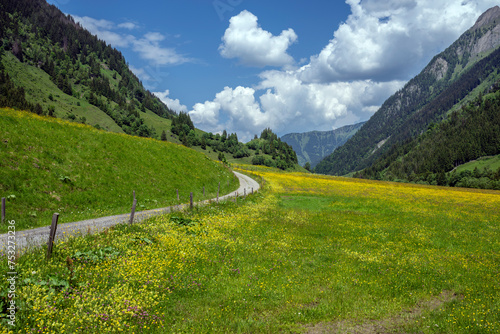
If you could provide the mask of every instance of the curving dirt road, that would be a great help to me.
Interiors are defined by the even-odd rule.
[[[58,225],[56,233],[56,241],[70,235],[93,233],[100,231],[120,223],[128,222],[130,218],[130,213],[105,217]],[[47,243],[50,230],[50,226],[46,226],[29,230],[20,231],[16,231],[15,236],[16,251],[20,251],[26,248],[36,247]],[[240,182],[240,187],[236,191],[220,197],[219,200],[225,200],[250,193],[259,189],[259,184],[251,178],[238,172],[233,172],[238,178]],[[136,212],[134,218],[135,223],[150,217],[184,209],[188,207],[188,203],[169,207]],[[8,234],[0,234],[0,252],[5,253],[8,248]],[[196,205],[204,204],[215,201],[216,198],[196,203]],[[12,236],[10,240],[12,243]]]

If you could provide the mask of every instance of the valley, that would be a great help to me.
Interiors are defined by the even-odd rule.
[[[264,4],[237,1],[187,2],[120,3],[104,2],[95,8],[76,1],[0,0],[0,197],[5,200],[5,219],[0,225],[0,264],[4,279],[0,281],[0,333],[500,333],[500,6],[488,8],[478,2],[449,1],[446,5],[416,1],[392,2],[373,1],[319,2],[313,6],[279,1]],[[47,240],[52,215],[59,212],[59,225],[49,258]],[[120,223],[128,220],[133,204],[137,212],[133,223]],[[177,96],[196,101],[188,108]]]
[[[498,231],[500,196],[498,192],[413,185],[296,173],[286,173],[267,168],[241,166],[241,170],[263,180],[263,190],[235,203],[231,201],[155,217],[137,224],[119,224],[102,233],[58,241],[52,261],[46,262],[43,248],[24,254],[17,259],[18,281],[16,288],[16,300],[26,305],[17,312],[16,331],[44,333],[66,331],[175,333],[247,332],[303,332],[365,330],[369,332],[418,332],[425,327],[430,332],[465,333],[494,333],[499,331],[498,286],[499,239]]]

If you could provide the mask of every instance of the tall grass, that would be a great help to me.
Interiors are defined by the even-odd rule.
[[[132,201],[132,192],[135,191],[138,202],[137,210],[157,208],[177,204],[176,189],[179,189],[180,201],[184,203],[189,202],[189,193],[193,191],[195,200],[203,200],[203,186],[206,191],[206,198],[216,197],[219,182],[221,182],[221,193],[228,193],[238,187],[238,181],[227,168],[188,148],[175,144],[97,130],[89,126],[7,109],[0,109],[0,195],[7,198],[7,218],[16,220],[17,230],[50,224],[50,218],[54,212],[60,213],[60,223],[129,212]],[[0,226],[0,232],[6,232],[7,226]]]

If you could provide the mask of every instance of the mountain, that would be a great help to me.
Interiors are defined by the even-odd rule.
[[[355,174],[354,177],[390,180],[398,180],[449,186],[469,187],[500,190],[500,165],[482,163],[500,158],[500,76],[497,75],[497,83],[486,90],[469,103],[462,105],[460,109],[451,111],[447,118],[438,124],[431,124],[425,132],[417,137],[399,145],[393,145],[389,151],[378,159],[369,167]],[[464,163],[473,167],[468,169],[460,168]],[[477,159],[480,163],[473,163]]]
[[[295,133],[287,134],[281,137],[281,140],[291,145],[294,150],[297,154],[298,162],[303,167],[308,161],[313,169],[324,157],[325,157],[332,153],[337,147],[341,146],[358,131],[364,122],[342,127],[341,128],[329,131],[316,131],[301,133]]]
[[[42,0],[0,0],[0,50],[1,66],[0,87],[2,94],[0,106],[12,107],[29,110],[36,113],[76,121],[115,132],[121,132],[146,137],[156,137],[164,130],[170,131],[171,120],[176,115],[171,110],[149,91],[145,89],[140,81],[130,70],[125,59],[121,53],[96,37],[76,23],[71,16],[63,14],[60,10]]]
[[[380,109],[361,128],[353,137],[318,164],[316,172],[327,174],[342,175],[369,168],[382,161],[387,164],[406,155],[410,149],[418,144],[418,138],[431,128],[447,119],[453,110],[459,110],[479,96],[490,93],[499,80],[500,52],[500,7],[496,6],[490,9],[480,16],[475,25],[465,32],[462,36],[443,52],[435,56],[422,72],[408,82],[402,89],[386,100]],[[383,171],[389,165],[378,166],[378,171]],[[408,144],[414,142],[413,146]]]

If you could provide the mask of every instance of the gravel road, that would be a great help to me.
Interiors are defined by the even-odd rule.
[[[105,217],[58,225],[55,241],[60,240],[69,235],[83,234],[99,232],[116,224],[127,222],[130,220],[130,213]],[[21,251],[27,248],[40,246],[47,243],[50,229],[50,226],[46,226],[29,230],[20,231],[16,231],[15,236],[16,251]],[[225,200],[250,193],[259,189],[259,184],[251,178],[238,172],[233,173],[239,178],[240,186],[237,190],[229,194],[220,197],[219,200]],[[180,205],[157,209],[136,212],[134,218],[135,223],[153,216],[180,210],[188,207],[188,203]],[[0,252],[5,254],[8,247],[8,234],[0,234]],[[196,205],[204,204],[217,199],[212,199],[196,203]],[[12,243],[13,239],[11,236],[10,240]]]

